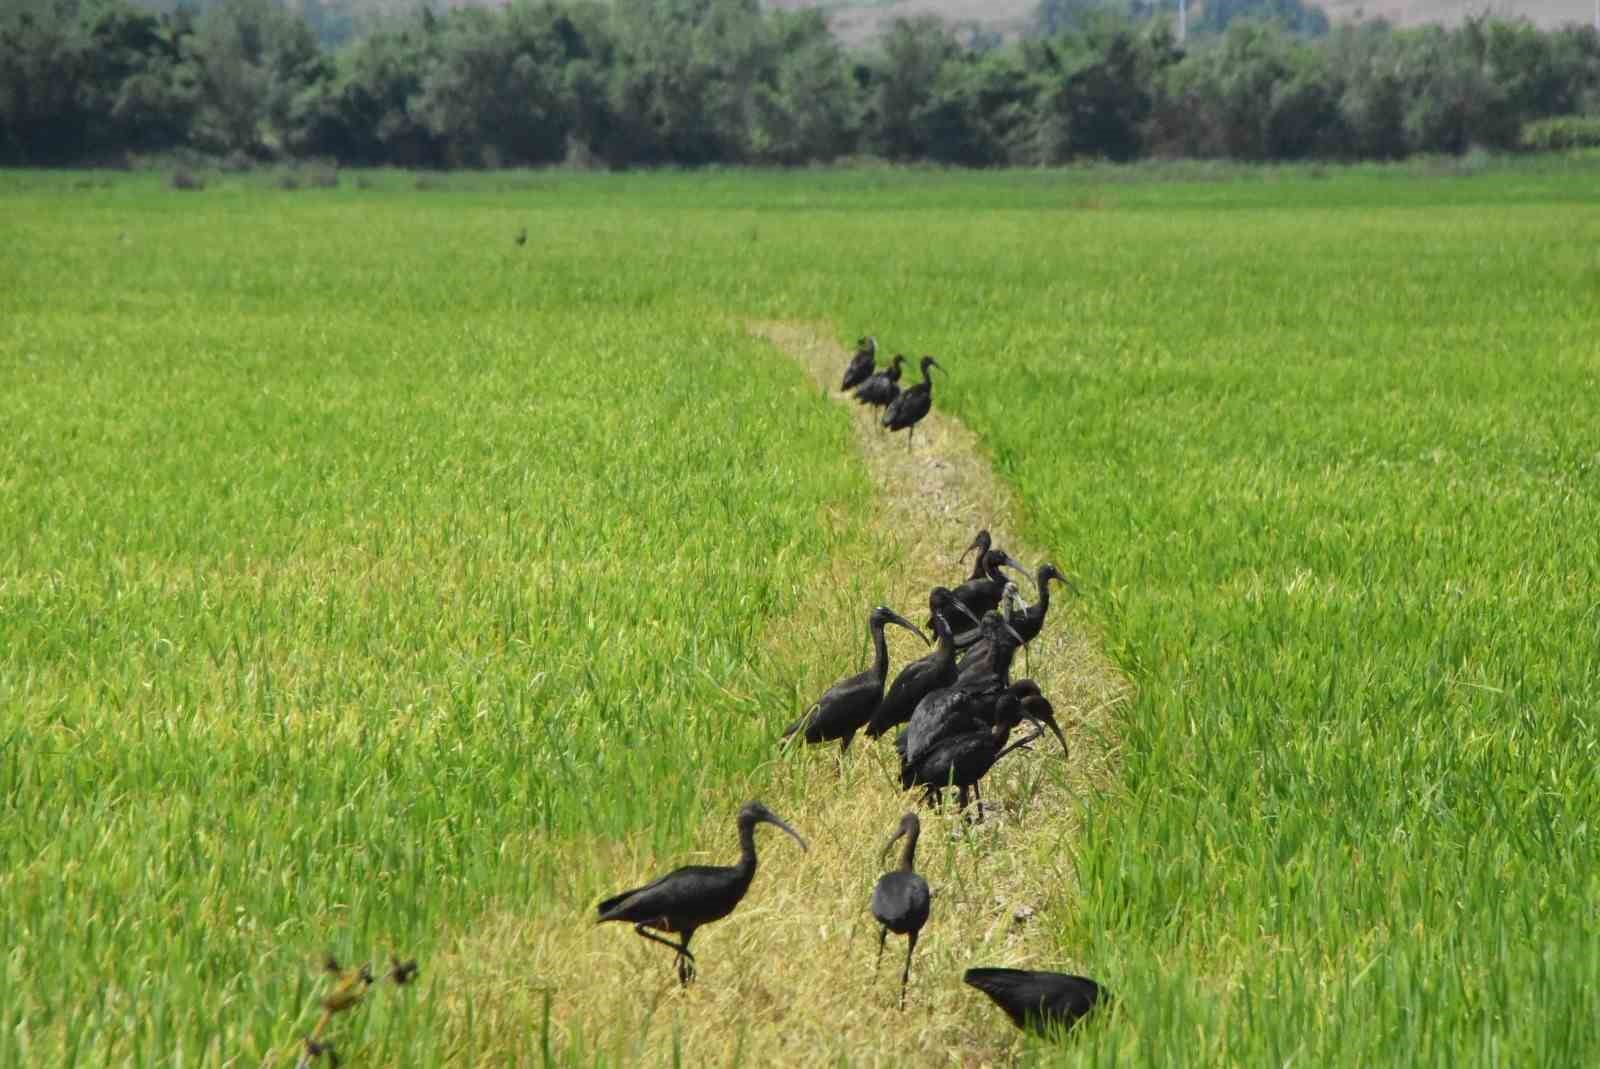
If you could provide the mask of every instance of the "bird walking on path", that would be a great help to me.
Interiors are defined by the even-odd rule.
[[[858,340],[856,352],[847,366],[840,387],[841,391],[848,391],[864,382],[873,374],[877,349],[876,337],[867,336]]]
[[[928,644],[928,638],[909,621],[884,605],[872,610],[868,621],[874,645],[874,663],[868,670],[838,682],[828,689],[807,714],[790,725],[784,732],[785,739],[799,733],[806,743],[813,744],[841,740],[841,755],[847,750],[855,734],[867,725],[882,699],[888,670],[888,651],[884,629],[889,622],[911,631]]]
[[[1052,1029],[1069,1030],[1100,1003],[1110,999],[1110,993],[1091,978],[1062,973],[985,967],[967,969],[962,980],[985,994],[1008,1015],[1017,1028],[1043,1035]]]
[[[912,957],[921,931],[929,916],[931,897],[927,881],[914,871],[915,853],[920,833],[920,820],[914,812],[908,812],[902,817],[899,828],[883,848],[882,855],[886,855],[895,842],[903,836],[906,840],[898,868],[881,876],[874,889],[870,909],[880,925],[880,941],[875,969],[879,966],[887,936],[891,931],[908,937],[908,946],[902,981],[899,1006],[903,1010]]]
[[[958,809],[966,809],[970,791],[976,792],[979,782],[999,760],[1014,750],[1028,746],[1043,734],[1042,724],[1047,721],[1059,737],[1052,710],[1043,696],[1030,694],[1020,701],[1010,700],[1001,702],[993,727],[949,736],[934,744],[910,770],[910,786],[925,786],[927,803],[936,805],[941,801],[944,788],[951,786],[958,788]],[[1036,731],[1018,741],[1006,744],[1012,729],[1024,718],[1036,724]],[[976,819],[981,822],[983,816],[981,801]]]
[[[905,359],[903,355],[897,354],[887,366],[869,377],[856,388],[855,395],[859,403],[878,408],[890,405],[900,394],[899,380],[901,375],[901,367]]]
[[[739,810],[738,825],[741,853],[739,863],[733,866],[683,866],[644,886],[617,894],[598,903],[598,922],[619,921],[633,923],[636,934],[675,950],[680,984],[687,985],[695,976],[694,956],[689,950],[689,942],[698,928],[729,915],[747,893],[758,865],[753,832],[758,823],[770,823],[793,837],[805,851],[807,842],[789,825],[759,801],[749,801]],[[677,944],[654,933],[681,934],[681,941]]]
[[[936,651],[904,667],[890,686],[866,725],[865,732],[869,738],[876,738],[889,729],[907,721],[922,698],[934,690],[951,685],[957,679],[956,652],[952,631],[951,615],[954,610],[973,615],[956,600],[947,588],[937,587],[930,594],[930,611],[937,642]]]
[[[911,448],[915,425],[927,415],[931,408],[932,401],[930,368],[937,367],[944,370],[931,355],[923,355],[920,364],[923,380],[900,393],[889,406],[882,420],[882,425],[892,432],[902,429],[908,429],[908,452]]]

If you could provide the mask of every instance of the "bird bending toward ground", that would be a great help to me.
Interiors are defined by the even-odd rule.
[[[689,951],[689,942],[698,928],[729,915],[749,890],[757,865],[754,832],[757,823],[769,823],[793,837],[805,851],[807,842],[789,825],[759,801],[748,801],[740,810],[737,822],[741,852],[739,863],[733,866],[683,866],[644,886],[617,894],[598,903],[598,923],[617,921],[633,923],[637,934],[676,951],[680,983],[686,986],[695,975],[694,955]],[[681,935],[681,942],[673,943],[650,930]]]
[[[964,973],[962,981],[984,993],[1009,1016],[1016,1027],[1043,1035],[1051,1029],[1068,1030],[1100,1003],[1110,999],[1110,994],[1095,981],[1085,977],[1061,973],[998,968],[970,968]]]

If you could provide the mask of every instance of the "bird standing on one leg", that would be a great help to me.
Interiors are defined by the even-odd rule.
[[[926,416],[931,408],[931,387],[930,368],[937,367],[944,370],[931,355],[924,355],[921,360],[922,381],[903,391],[889,406],[882,420],[882,425],[892,432],[902,429],[908,429],[908,451],[911,447],[914,426]]]
[[[898,839],[904,836],[906,841],[898,868],[881,876],[875,886],[870,909],[881,926],[877,963],[881,965],[881,958],[887,936],[891,932],[908,936],[908,948],[903,972],[899,1006],[903,1010],[912,957],[922,928],[928,919],[930,908],[930,891],[925,879],[914,871],[915,852],[920,832],[920,820],[913,811],[904,815],[897,831],[884,847],[882,853],[886,854]]]
[[[698,928],[729,915],[747,893],[758,865],[753,834],[757,823],[770,823],[793,837],[804,850],[808,848],[804,839],[790,826],[759,801],[750,801],[741,808],[738,818],[741,857],[736,866],[683,866],[644,886],[617,894],[598,903],[598,922],[621,921],[633,923],[637,934],[676,951],[680,983],[686,986],[695,975],[694,956],[688,949],[690,940]],[[655,934],[651,930],[682,936],[678,944]]]

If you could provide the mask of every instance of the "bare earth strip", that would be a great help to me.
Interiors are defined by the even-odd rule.
[[[442,1021],[464,1054],[493,1062],[539,1063],[547,1041],[556,1060],[597,1049],[608,1063],[636,1065],[953,1065],[1001,1065],[1013,1052],[1017,1034],[988,1001],[959,982],[963,969],[977,964],[1093,970],[1053,945],[1051,916],[1076,908],[1072,848],[1083,800],[1113,783],[1113,714],[1130,686],[1073,619],[1072,599],[1059,586],[1045,629],[1031,650],[1031,673],[1055,705],[1072,751],[1065,762],[1053,737],[1009,758],[985,782],[985,820],[921,808],[917,795],[899,790],[891,739],[857,740],[840,771],[837,746],[779,750],[777,736],[802,709],[772,709],[773,759],[736,790],[708,801],[708,815],[691,856],[655,857],[645,841],[597,845],[593,857],[578,860],[569,901],[542,902],[481,919],[438,967],[452,978]],[[773,622],[768,671],[800,683],[809,698],[862,666],[869,596],[879,596],[917,623],[925,619],[927,590],[965,578],[955,558],[980,526],[1031,569],[1052,555],[1014,535],[1014,502],[986,466],[974,435],[938,410],[936,378],[934,412],[918,428],[915,449],[878,429],[864,410],[852,416],[862,458],[878,490],[869,529],[880,574],[863,578],[859,562],[841,563],[839,574],[818,577],[815,597],[799,617]],[[685,863],[731,864],[738,856],[731,814],[743,798],[755,792],[811,840],[808,854],[769,827],[759,830],[760,869],[742,906],[695,937],[700,980],[685,990],[677,986],[670,951],[637,938],[625,925],[593,925],[594,900]],[[934,888],[933,912],[915,956],[906,1010],[895,1008],[906,941],[893,936],[876,975],[877,929],[867,909],[884,842],[910,808],[924,819],[918,867]],[[749,328],[805,367],[822,389],[834,390],[848,356],[819,327],[763,322]],[[924,651],[914,638],[891,627],[891,673]],[[1053,557],[1070,575],[1072,560]]]

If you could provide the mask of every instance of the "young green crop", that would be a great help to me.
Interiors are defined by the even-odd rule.
[[[428,191],[395,174],[329,191],[281,193],[248,176],[177,194],[147,175],[76,193],[61,175],[6,175],[0,302],[0,797],[0,1060],[259,1061],[308,1024],[314,961],[325,947],[353,960],[389,945],[423,959],[417,988],[364,1010],[363,1049],[375,1061],[536,1059],[527,1035],[486,1029],[429,961],[488,944],[498,917],[574,908],[600,895],[615,867],[651,872],[695,843],[722,856],[721,820],[756,786],[780,813],[812,784],[766,765],[775,733],[807,696],[791,662],[768,667],[773,622],[804,611],[822,575],[848,573],[864,602],[881,582],[863,521],[867,490],[841,418],[742,319],[818,319],[948,367],[934,404],[967,420],[1020,496],[1032,537],[1081,580],[1087,614],[1140,693],[1122,717],[1119,790],[1085,802],[1069,885],[1037,921],[1119,998],[1115,1015],[1062,1051],[1026,1044],[1026,1058],[1067,1064],[1574,1065],[1600,1057],[1596,743],[1596,315],[1600,206],[1592,160],[1483,168],[1204,169],[984,175],[898,173],[450,176]],[[551,1060],[629,1061],[599,1013],[551,1040]],[[894,1061],[893,1033],[861,1060]]]

